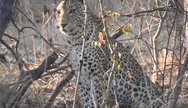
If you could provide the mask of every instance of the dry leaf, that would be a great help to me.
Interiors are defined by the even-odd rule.
[[[132,24],[126,24],[128,25],[124,25],[122,29],[123,33],[127,36],[129,32],[132,27]]]

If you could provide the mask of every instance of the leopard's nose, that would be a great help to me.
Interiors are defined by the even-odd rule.
[[[65,23],[61,24],[62,28],[64,28],[67,24],[68,23]]]

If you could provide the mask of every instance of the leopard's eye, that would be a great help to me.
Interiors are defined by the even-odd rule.
[[[69,15],[71,13],[74,13],[76,10],[77,9],[73,9],[69,11]]]

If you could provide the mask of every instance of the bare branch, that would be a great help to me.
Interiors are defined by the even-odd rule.
[[[50,106],[53,102],[57,96],[66,84],[72,79],[75,74],[74,71],[72,71],[63,79],[62,80],[59,85],[58,85],[53,93],[47,103],[44,107],[45,108],[49,108]]]
[[[83,0],[84,8],[84,19],[85,17],[84,22],[84,32],[82,36],[83,41],[81,42],[83,42],[82,45],[81,53],[80,62],[80,69],[79,70],[77,79],[76,84],[75,94],[74,95],[73,108],[75,108],[77,95],[78,88],[80,79],[80,76],[82,72],[83,60],[83,58],[85,50],[86,35],[87,18],[87,7],[86,2],[87,1]]]
[[[13,108],[17,106],[17,104],[24,95],[27,90],[33,82],[33,81],[38,79],[49,67],[52,63],[53,64],[58,57],[56,53],[55,52],[53,53],[45,59],[39,67],[28,72],[30,73],[25,77],[23,78],[22,83],[19,88],[16,95],[10,100],[8,105],[7,108],[12,108],[13,106]]]

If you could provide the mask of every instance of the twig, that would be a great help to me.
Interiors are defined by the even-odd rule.
[[[117,39],[119,37],[124,34],[122,30],[123,26],[121,27],[120,27],[111,34],[110,38],[113,40],[113,39]]]
[[[4,35],[11,39],[12,39],[17,42],[18,42],[18,39],[14,37],[9,35],[10,34],[4,33]]]
[[[120,14],[120,16],[125,17],[134,17],[132,16],[138,17],[144,15],[142,14],[146,14],[157,11],[171,11],[173,10],[169,7],[171,6],[166,6],[162,7],[156,8],[150,10],[140,11],[135,13],[127,14]]]
[[[38,79],[49,67],[49,66],[55,62],[58,57],[56,53],[55,52],[53,53],[45,59],[39,67],[28,72],[31,73],[25,77],[22,82],[23,82],[20,86],[17,92],[16,96],[13,97],[8,104],[7,108],[15,108],[17,104],[23,96],[27,90],[33,82],[33,81]]]
[[[104,13],[102,5],[102,0],[99,0],[100,9],[102,21],[104,28],[103,27],[104,31],[105,35],[104,34],[105,42],[106,43],[108,48],[109,48],[110,52],[110,54],[113,54],[113,50],[110,44],[109,39],[110,36],[108,30],[107,29],[107,25],[105,20]]]
[[[12,54],[15,58],[17,60],[20,71],[23,72],[23,65],[24,61],[20,59],[16,52],[3,40],[1,38],[0,41]]]
[[[14,25],[19,32],[22,32],[24,29],[29,28],[33,30],[38,34],[40,35],[40,36],[46,43],[48,45],[53,49],[58,52],[62,53],[62,52],[53,46],[51,44],[41,33],[39,29],[37,27],[31,20],[27,15],[25,15],[23,11],[18,8],[16,8],[19,12],[23,14],[25,17],[35,28],[31,27],[27,26],[29,27],[24,27],[20,29],[19,27],[18,29],[18,25],[17,27],[14,21],[12,21]]]
[[[47,20],[43,25],[42,28],[44,28],[53,17],[54,15],[54,10]]]
[[[174,90],[173,104],[172,108],[173,108],[177,107],[175,106],[180,93],[181,93],[181,86],[183,81],[183,77],[185,74],[186,68],[188,64],[188,52],[186,52],[186,55],[184,63],[180,66],[181,68],[180,67],[180,72],[177,77],[177,82],[175,87]]]
[[[84,23],[84,32],[82,37],[83,39],[82,47],[81,51],[81,55],[80,59],[81,57],[80,64],[80,68],[78,74],[77,80],[76,83],[76,87],[75,91],[73,104],[73,108],[75,108],[76,103],[76,99],[77,95],[78,87],[80,79],[80,76],[82,72],[83,58],[85,50],[86,35],[86,31],[87,27],[86,29],[87,23],[87,7],[86,2],[87,1],[83,0],[84,8],[84,18],[85,16]]]
[[[168,47],[170,43],[171,34],[173,33],[173,28],[175,27],[175,23],[177,19],[177,14],[176,12],[175,16],[172,21],[172,25],[170,30],[169,30],[167,43],[166,44],[167,47],[165,48],[166,50],[170,50]],[[171,94],[171,90],[168,90],[167,95],[167,102],[168,102],[170,94]],[[174,55],[175,53],[175,51],[174,53],[176,44],[174,44],[174,46],[173,50],[170,51],[173,51]],[[175,36],[174,43],[176,43],[176,38]],[[167,70],[165,68],[164,66],[163,71]],[[170,83],[172,82],[168,83],[170,84],[170,89],[172,85]],[[178,57],[179,56],[175,55],[176,57],[177,59]],[[164,82],[164,77],[166,76],[163,76],[163,80]],[[167,54],[165,58],[166,59],[167,58]],[[165,62],[164,64],[166,64]],[[165,60],[165,61],[166,61],[167,60]],[[171,79],[170,78],[170,80],[171,80]],[[165,70],[164,70],[164,69],[165,69]]]
[[[57,68],[53,70],[47,71],[48,72],[40,77],[42,77],[50,75],[55,73],[61,70],[63,70],[71,66],[69,65],[64,65],[66,66],[62,66]]]
[[[105,37],[105,43],[107,46],[107,47],[110,51],[110,56],[114,56],[115,58],[115,59],[110,61],[112,61],[112,67],[110,69],[110,74],[108,82],[108,84],[106,92],[108,95],[109,91],[110,84],[109,80],[110,82],[111,80],[112,75],[114,79],[113,83],[114,85],[114,94],[115,98],[116,106],[119,107],[119,103],[117,98],[116,89],[116,72],[114,72],[115,64],[117,61],[117,55],[115,51],[117,44],[116,42],[113,49],[112,45],[111,47],[110,38],[110,36],[108,31],[107,26],[104,15],[104,13],[102,5],[102,0],[99,0],[99,3],[101,15],[104,28],[102,29],[104,29]],[[107,100],[106,100],[108,104],[108,102],[109,100],[107,95]],[[104,106],[107,107],[108,107],[108,105]],[[114,38],[116,38],[115,35]],[[120,31],[119,33],[121,33]],[[104,99],[103,101],[105,101]]]
[[[49,69],[52,69],[59,68],[59,66],[63,64],[63,62],[64,64],[67,59],[68,59],[69,53],[68,53],[64,56],[63,60],[62,60],[58,63],[56,63],[56,64],[49,67]]]
[[[161,14],[160,12],[160,21],[158,22],[160,22],[158,26],[158,28],[153,38],[152,37],[153,49],[153,59],[154,57],[153,71],[154,73],[158,68],[158,57],[157,44],[157,40],[159,37],[162,30],[163,25],[165,20],[165,18],[167,15],[167,11],[165,11],[164,14]],[[166,62],[168,52],[168,49],[165,57],[165,61],[164,65],[167,63]],[[164,68],[163,76],[164,74],[165,76],[165,70],[166,66],[165,65]],[[164,92],[164,80],[163,81],[163,87],[162,92]],[[169,0],[166,2],[168,3],[169,1]],[[157,4],[158,6],[158,1]],[[158,76],[158,71],[157,74]],[[163,77],[164,78],[164,75]]]
[[[71,71],[66,77],[66,78],[61,81],[59,85],[58,85],[50,98],[47,103],[44,107],[45,108],[49,108],[50,106],[53,102],[64,86],[72,79],[75,74],[74,71]]]
[[[176,12],[177,16],[176,25],[176,31],[175,35],[178,36],[179,40],[178,47],[180,48],[179,52],[180,51],[179,55],[180,54],[179,70],[177,77],[178,82],[177,83],[175,86],[174,91],[173,97],[173,101],[172,108],[175,108],[176,106],[177,101],[180,93],[181,93],[181,86],[183,81],[183,77],[185,73],[186,67],[188,63],[188,52],[186,52],[186,55],[185,60],[182,66],[181,62],[182,58],[181,51],[182,51],[182,47],[184,43],[182,39],[182,36],[186,35],[188,35],[183,33],[187,33],[186,23],[186,19],[183,19],[187,16],[182,12],[185,12],[184,7],[183,9],[184,3],[186,1],[176,1],[177,5],[176,3],[177,7],[175,8],[180,11],[178,11]],[[186,6],[185,7],[186,9]],[[187,45],[186,46],[187,48]]]

